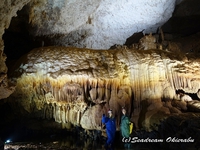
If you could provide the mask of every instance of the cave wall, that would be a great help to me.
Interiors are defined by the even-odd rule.
[[[110,1],[99,1],[99,0],[91,2],[90,0],[82,2],[83,1],[68,1],[58,0],[54,1],[46,0],[32,0],[34,1],[26,0],[21,1],[15,0],[3,0],[0,6],[1,10],[0,21],[1,22],[0,29],[0,35],[1,37],[0,44],[1,56],[0,54],[1,89],[0,100],[7,97],[14,91],[14,86],[10,84],[7,78],[7,67],[5,64],[6,57],[3,53],[4,49],[4,42],[2,37],[6,30],[10,26],[11,18],[17,16],[17,11],[20,11],[24,7],[26,7],[28,11],[30,30],[28,31],[34,38],[40,38],[40,36],[45,36],[45,41],[43,37],[40,42],[41,46],[50,44],[47,42],[52,40],[51,45],[60,45],[67,46],[72,45],[78,47],[86,47],[91,48],[106,49],[115,44],[123,44],[127,38],[135,32],[145,29],[145,33],[151,32],[155,32],[158,27],[168,20],[171,16],[175,6],[181,2],[181,0],[173,1],[172,3],[166,0],[152,1],[150,2],[146,0],[142,1],[131,1],[127,0],[125,3],[119,0],[111,3]]]
[[[23,107],[25,111],[30,113],[42,110],[42,118],[54,118],[56,122],[63,123],[70,122],[75,125],[80,125],[87,129],[95,129],[101,127],[100,118],[102,113],[106,113],[109,108],[112,108],[117,117],[117,122],[119,126],[120,113],[119,109],[125,105],[132,119],[136,124],[137,127],[145,127],[150,128],[151,124],[158,122],[160,118],[173,112],[180,113],[180,111],[172,107],[170,103],[163,101],[167,99],[172,100],[175,96],[175,90],[180,88],[194,94],[199,88],[199,84],[198,59],[170,53],[149,51],[145,52],[136,52],[125,49],[117,51],[94,51],[86,49],[56,48],[42,48],[29,54],[26,62],[22,61],[23,63],[18,71],[20,76],[17,79],[16,92],[8,99],[13,99]],[[88,0],[83,5],[82,1],[76,1],[80,5],[76,5],[75,2],[58,0],[57,1],[37,0],[31,1],[14,1],[4,0],[1,4],[1,20],[0,33],[2,37],[5,29],[9,27],[10,21],[23,6],[29,8],[29,21],[32,28],[29,32],[34,36],[46,36],[54,40],[54,44],[58,45],[95,48],[108,48],[114,44],[123,44],[126,38],[133,33],[145,29],[146,33],[151,32],[155,32],[157,28],[170,18],[176,4],[178,4],[182,1],[177,1],[171,2],[164,0],[153,2],[141,1],[139,2],[133,1],[121,4],[121,0],[111,3],[108,1],[97,1],[93,4]],[[6,98],[14,91],[14,87],[7,79],[7,68],[5,64],[6,57],[3,53],[4,45],[3,40],[1,39],[0,71],[1,75],[0,80],[1,85],[0,90],[0,99]],[[54,53],[51,49],[61,52]],[[180,8],[176,12],[183,12]],[[128,20],[124,15],[130,17]],[[159,113],[160,117],[154,115]],[[44,52],[38,52],[44,50]]]
[[[0,5],[0,38],[1,36],[0,41],[0,99],[7,98],[14,90],[14,85],[11,85],[8,80],[7,77],[7,73],[8,69],[5,63],[6,59],[6,55],[4,53],[4,42],[2,39],[2,37],[4,33],[5,29],[9,27],[11,20],[13,16],[16,16],[16,12],[21,9],[22,9],[23,6],[27,4],[30,0],[14,0],[16,1],[10,0],[3,0]]]
[[[57,122],[64,124],[70,122],[75,125],[81,126],[86,129],[101,129],[101,117],[103,113],[107,113],[108,109],[112,109],[117,120],[118,127],[121,114],[120,108],[126,107],[129,115],[138,128],[144,127],[148,130],[153,129],[152,124],[158,124],[164,117],[173,113],[180,113],[180,110],[172,106],[171,100],[178,99],[176,92],[177,89],[183,89],[189,93],[196,93],[200,87],[199,76],[199,58],[184,55],[180,53],[174,54],[174,53],[161,50],[146,50],[144,51],[131,49],[109,50],[96,50],[60,47],[43,47],[32,51],[21,59],[16,67],[16,72],[12,75],[12,79],[17,83],[15,92],[10,97],[12,102],[19,103],[26,112],[31,113],[42,110],[41,114],[43,118],[53,118]],[[178,102],[182,105],[185,105],[185,102]]]
[[[56,45],[83,47],[101,49],[106,49],[115,44],[123,44],[127,38],[135,32],[145,30],[145,33],[151,32],[155,32],[159,26],[160,26],[170,18],[174,9],[175,5],[179,4],[182,0],[172,1],[161,0],[157,1],[131,1],[127,0],[125,3],[119,0],[114,2],[104,1],[98,1],[92,2],[88,0],[83,2],[78,0],[73,2],[69,1],[59,0],[54,1],[48,0],[32,0],[34,1],[26,0],[21,1],[15,0],[3,0],[1,4],[1,8],[0,23],[1,21],[0,31],[1,41],[0,39],[1,51],[0,66],[1,78],[1,99],[9,96],[15,88],[7,82],[7,69],[5,62],[6,57],[3,53],[4,49],[4,44],[2,37],[6,30],[9,26],[12,18],[17,16],[17,11],[20,11],[23,7],[27,7],[27,15],[29,16],[30,30],[28,31],[32,37],[38,38],[44,36],[40,42],[41,46],[49,44],[47,41],[54,41],[50,44]]]

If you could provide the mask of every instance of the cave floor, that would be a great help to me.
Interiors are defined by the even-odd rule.
[[[78,135],[72,135],[74,134],[68,135],[60,136],[60,134],[49,135],[45,135],[30,137],[28,137],[14,141],[9,142],[11,143],[6,143],[4,147],[4,150],[42,150],[46,149],[50,150],[125,150],[129,149],[134,150],[158,150],[156,149],[162,150],[161,146],[160,148],[160,143],[132,143],[130,148],[125,148],[124,145],[125,145],[122,141],[122,139],[119,132],[116,132],[115,142],[114,143],[114,147],[112,148],[105,149],[104,147],[105,141],[106,143],[106,138],[103,138],[95,140],[87,137],[87,138],[82,137]]]
[[[131,147],[129,148],[125,148],[121,138],[119,134],[121,133],[117,132],[116,138],[114,143],[114,147],[112,148],[105,149],[104,146],[106,138],[102,139],[95,140],[88,138],[81,138],[80,136],[68,135],[64,136],[54,135],[48,136],[44,136],[29,138],[28,140],[12,142],[10,143],[6,143],[4,147],[4,150],[47,150],[45,149],[52,150],[178,150],[176,149],[183,150],[200,150],[200,148],[193,148],[196,147],[194,143],[174,142],[172,141],[168,143],[165,142],[165,139],[163,139],[163,142],[142,142],[130,143]]]

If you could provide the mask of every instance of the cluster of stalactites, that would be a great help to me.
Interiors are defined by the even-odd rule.
[[[97,104],[105,103],[109,103],[111,96],[112,90],[119,90],[122,83],[126,85],[126,79],[124,82],[118,79],[105,80],[103,79],[85,78],[80,76],[74,77],[67,77],[60,78],[56,80],[52,78],[37,77],[31,75],[27,76],[23,76],[23,78],[19,78],[17,82],[17,87],[14,95],[22,94],[22,104],[25,109],[29,112],[33,110],[30,106],[31,103],[34,103],[38,111],[43,109],[44,113],[43,117],[48,119],[49,118],[54,118],[56,122],[65,123],[70,122],[77,125],[80,124],[81,117],[86,109],[92,105]],[[130,88],[129,93],[131,96]]]
[[[120,108],[126,105],[129,113],[132,112],[139,117],[139,114],[142,108],[141,103],[144,100],[150,100],[150,102],[161,102],[162,98],[167,99],[174,99],[176,89],[184,89],[186,92],[193,93],[197,92],[200,87],[199,77],[200,73],[199,62],[195,60],[191,61],[184,56],[174,55],[169,52],[157,50],[136,51],[132,50],[99,51],[85,50],[86,56],[91,59],[88,63],[89,68],[81,69],[83,67],[82,62],[86,60],[82,51],[75,49],[74,50],[70,49],[66,53],[64,48],[59,48],[61,49],[57,55],[53,57],[55,52],[58,52],[57,47],[49,48],[45,50],[43,48],[42,58],[38,58],[34,55],[38,55],[42,52],[39,49],[34,53],[29,54],[29,67],[26,63],[21,69],[24,69],[21,76],[17,80],[17,87],[15,93],[16,97],[22,96],[20,98],[20,102],[27,111],[31,112],[30,104],[35,103],[36,108],[39,110],[43,109],[46,104],[52,105],[53,109],[53,118],[58,122],[71,122],[74,124],[79,124],[82,117],[89,118],[89,114],[88,111],[92,108],[97,105],[103,110],[98,112],[101,114],[106,112],[102,105],[108,108],[112,108],[114,113],[119,117],[121,115]],[[102,61],[101,66],[105,72],[108,70],[106,76],[105,76],[96,68]],[[73,68],[74,72],[67,75],[69,68]],[[95,56],[106,58],[97,61]],[[37,71],[31,71],[29,68],[33,67],[33,65]],[[85,74],[79,74],[79,70],[84,70]],[[92,128],[95,126],[89,125],[84,128]],[[111,60],[113,65],[111,69],[109,66]],[[57,60],[59,56],[63,56],[63,59]],[[96,69],[95,75],[90,71]],[[75,54],[82,57],[74,58]],[[49,71],[53,74],[57,76],[50,76]],[[66,62],[73,62],[73,65],[70,65]],[[94,61],[97,65],[92,65]],[[106,60],[107,57],[112,59]],[[34,66],[37,61],[38,65]],[[66,63],[62,63],[65,59]],[[58,67],[54,67],[56,63]],[[91,72],[91,74],[87,74],[87,72]],[[55,73],[51,70],[54,69]],[[88,116],[83,116],[88,114]]]

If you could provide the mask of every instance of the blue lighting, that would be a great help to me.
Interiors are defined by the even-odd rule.
[[[8,141],[7,139],[5,143],[8,143],[12,142],[9,138]]]

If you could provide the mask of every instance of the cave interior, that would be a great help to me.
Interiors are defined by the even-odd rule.
[[[199,94],[200,84],[200,2],[197,0],[183,0],[175,6],[171,17],[153,32],[145,32],[145,29],[134,32],[122,42],[114,41],[113,45],[108,45],[109,48],[101,47],[96,49],[88,44],[80,44],[91,33],[82,29],[68,33],[53,33],[53,29],[48,35],[49,26],[40,30],[40,26],[36,24],[38,20],[30,19],[32,6],[44,8],[39,5],[45,5],[42,0],[38,0],[36,4],[30,2],[23,6],[12,18],[8,28],[4,28],[2,39],[4,43],[3,53],[7,56],[5,63],[8,69],[6,73],[9,82],[16,86],[12,94],[7,97],[0,100],[0,115],[2,119],[0,123],[0,137],[5,142],[9,137],[14,141],[24,141],[40,137],[53,139],[55,135],[63,136],[67,134],[74,135],[88,139],[94,139],[99,130],[104,135],[101,122],[101,115],[107,113],[108,109],[112,108],[116,117],[117,131],[119,131],[121,112],[121,107],[126,106],[129,116],[134,125],[132,136],[143,138],[161,138],[176,137],[182,139],[193,138],[196,142],[179,144],[177,143],[166,143],[162,144],[168,149],[172,148],[199,148],[200,144],[200,140],[199,136],[200,130],[200,98]],[[182,91],[185,95],[189,95],[193,101],[179,101],[177,91]],[[42,14],[56,25],[56,15]],[[87,19],[87,26],[94,26],[92,15]],[[61,13],[58,6],[55,10],[52,5],[52,14]],[[58,41],[63,41],[65,38],[68,40],[63,43]],[[112,39],[117,39],[114,33]],[[45,68],[43,64],[47,65]]]

